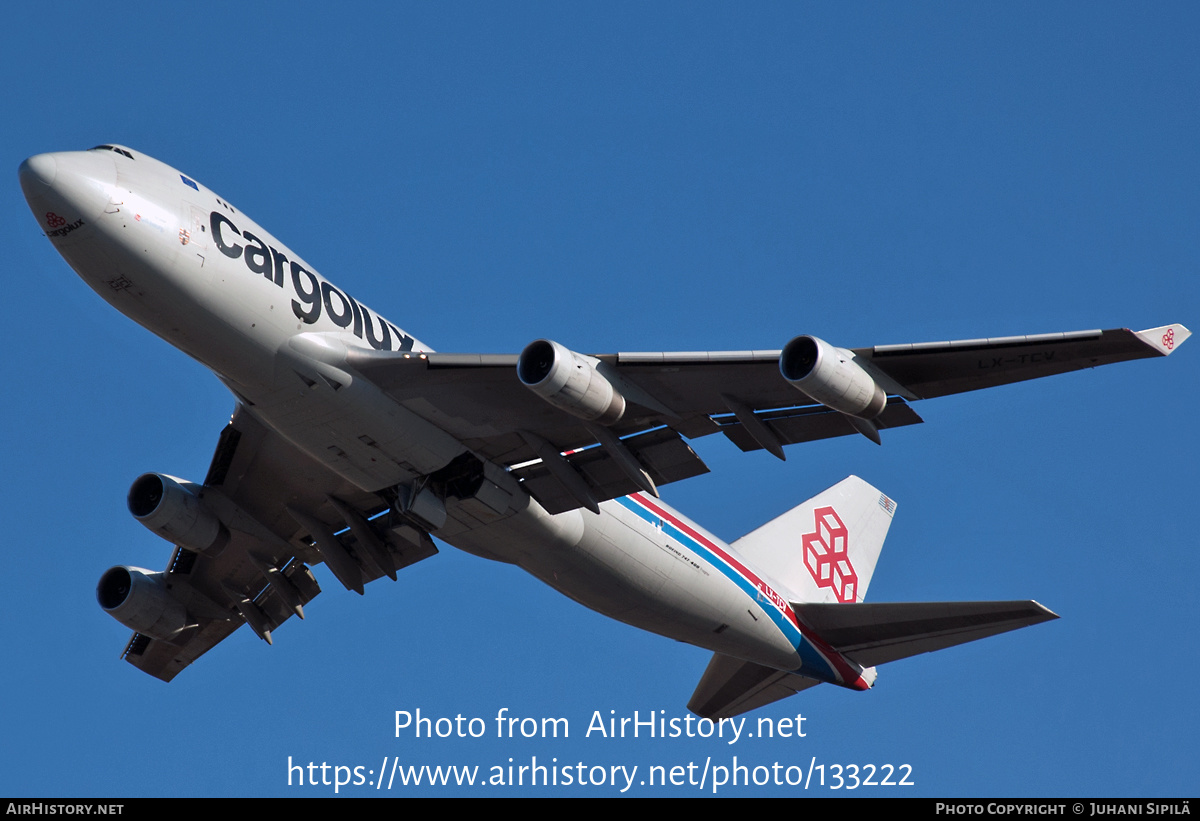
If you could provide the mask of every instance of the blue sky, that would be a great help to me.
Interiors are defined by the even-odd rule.
[[[881,449],[858,437],[792,448],[786,463],[715,440],[696,444],[713,473],[663,489],[665,500],[730,541],[853,472],[900,503],[869,594],[873,601],[1035,598],[1063,616],[1058,622],[882,667],[872,693],[820,687],[751,715],[806,718],[804,739],[607,739],[585,734],[593,715],[681,717],[709,654],[593,615],[517,570],[443,548],[438,556],[354,596],[318,567],[323,594],[269,646],[242,630],[167,686],[117,660],[129,634],[96,607],[94,583],[114,563],[162,569],[170,549],[125,512],[128,483],[149,469],[201,480],[234,400],[205,369],[110,309],[72,273],[36,228],[14,174],[26,155],[118,141],[192,174],[264,225],[334,281],[437,350],[512,352],[543,336],[584,352],[777,348],[800,332],[848,346],[1127,326],[1200,325],[1197,10],[1193,4],[709,4],[379,4],[330,9],[277,4],[123,8],[69,3],[9,10],[0,50],[4,120],[0,148],[12,175],[0,201],[10,353],[2,360],[7,592],[2,603],[0,794],[52,796],[328,796],[333,788],[288,786],[288,761],[378,769],[387,756],[415,765],[539,765],[672,766],[911,765],[913,787],[725,787],[724,795],[1175,795],[1195,793],[1195,625],[1198,351],[917,405],[927,424],[886,434]],[[395,710],[485,719],[489,732],[480,739],[394,737]],[[496,739],[494,716],[505,707],[509,716],[568,719],[570,739]],[[434,794],[616,795],[604,786],[443,788]],[[633,786],[632,794],[696,795],[696,786]]]

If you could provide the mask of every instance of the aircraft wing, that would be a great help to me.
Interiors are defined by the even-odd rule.
[[[1191,335],[1183,325],[1175,324],[1138,332],[1127,329],[1097,330],[1024,336],[881,346],[857,351],[902,386],[910,399],[932,398],[1129,360],[1168,355]]]
[[[390,514],[371,519],[385,509],[377,496],[359,491],[267,429],[240,406],[222,433],[204,485],[188,488],[228,525],[225,541],[203,553],[177,546],[168,568],[157,578],[186,609],[187,626],[169,640],[135,632],[124,653],[127,662],[166,682],[245,623],[270,644],[272,631],[293,615],[303,616],[303,606],[321,591],[307,566],[324,560],[342,583],[361,593],[363,584],[437,553],[428,535],[408,525],[390,521]],[[351,557],[333,555],[316,531],[331,534],[349,527],[353,518],[355,527],[333,540]],[[136,568],[113,568],[128,573]]]
[[[1137,332],[1121,329],[841,349],[810,337],[799,337],[782,351],[648,352],[582,356],[542,339],[521,355],[410,353],[346,349],[337,363],[357,371],[411,410],[434,422],[479,454],[509,468],[551,513],[584,506],[594,509],[596,502],[707,472],[707,468],[683,440],[720,432],[745,451],[765,449],[783,459],[785,445],[860,432],[879,442],[879,430],[922,422],[907,402],[1135,359],[1168,355],[1191,334],[1180,324]],[[569,384],[554,398],[545,398],[517,376],[524,359],[536,346],[569,376],[572,370],[600,375],[622,399],[623,413],[613,422],[602,406],[585,407],[589,400]],[[802,339],[833,363],[831,386],[790,383],[781,372],[781,356]],[[860,390],[873,393],[878,404],[866,412],[845,403],[842,394]]]

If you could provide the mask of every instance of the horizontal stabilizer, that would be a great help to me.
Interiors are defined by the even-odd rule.
[[[819,684],[815,679],[778,670],[717,653],[715,653],[688,703],[688,708],[698,716],[716,721],[756,709]]]
[[[1056,614],[1034,601],[983,602],[879,603],[833,604],[791,603],[796,614],[823,639],[844,655],[867,667],[949,647],[1058,618]]]

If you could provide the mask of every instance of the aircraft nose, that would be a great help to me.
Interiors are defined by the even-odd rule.
[[[22,162],[19,168],[19,177],[22,188],[28,198],[32,189],[36,191],[38,187],[50,187],[54,184],[57,172],[57,162],[54,154],[42,153],[31,157]]]
[[[64,236],[72,230],[66,227],[73,225],[77,228],[95,221],[103,214],[111,199],[116,181],[116,168],[111,156],[104,152],[84,151],[39,154],[28,158],[19,166],[19,176],[23,192],[31,210],[51,238]]]

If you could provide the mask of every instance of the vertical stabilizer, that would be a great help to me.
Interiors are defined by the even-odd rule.
[[[790,601],[833,603],[863,602],[896,508],[894,501],[858,477],[851,476],[734,542],[732,546],[743,556],[766,573],[786,590]]]

